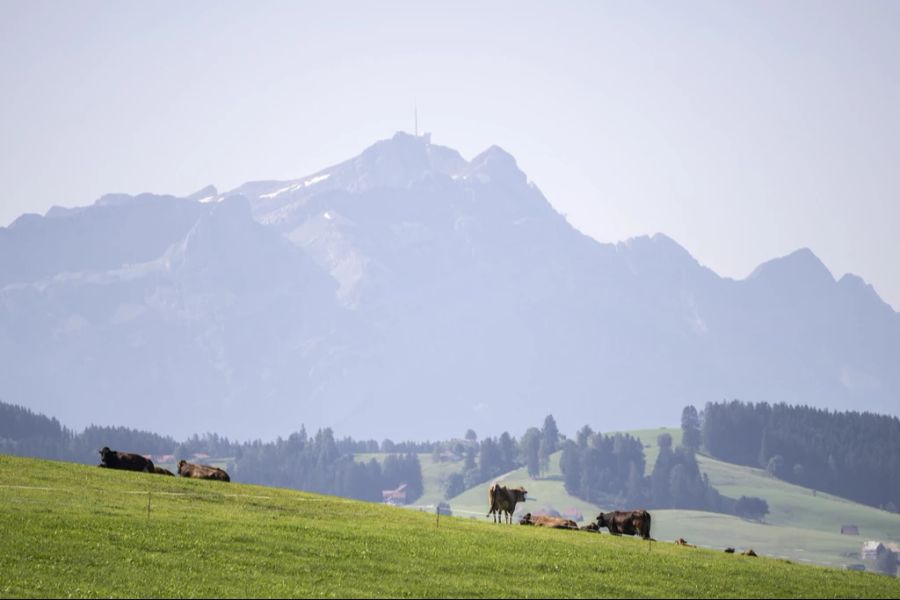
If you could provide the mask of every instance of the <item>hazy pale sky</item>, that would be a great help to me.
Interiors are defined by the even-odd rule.
[[[494,143],[506,148],[559,211],[582,231],[604,242],[662,230],[685,246],[696,258],[722,275],[742,278],[761,262],[807,245],[839,276],[848,271],[861,275],[894,307],[900,309],[900,2],[543,2],[326,2],[55,2],[0,0],[0,226],[24,212],[43,212],[53,205],[85,205],[107,192],[188,194],[212,182],[224,191],[248,180],[297,178],[352,156],[373,142],[412,127],[414,105],[418,105],[420,129],[433,132],[433,142],[457,148],[467,159]]]

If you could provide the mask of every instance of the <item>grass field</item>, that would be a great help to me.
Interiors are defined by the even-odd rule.
[[[899,597],[900,582],[889,577],[796,564],[767,558],[756,559],[629,538],[501,525],[442,517],[438,528],[434,516],[378,505],[266,487],[189,480],[102,469],[73,464],[0,456],[0,595],[7,597],[185,596],[224,597],[262,596],[573,597]]]

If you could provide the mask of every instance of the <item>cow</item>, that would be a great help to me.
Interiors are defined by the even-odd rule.
[[[741,553],[741,555],[746,556],[753,557],[757,557],[757,554],[755,553],[753,549],[750,549],[746,551]]]
[[[578,530],[578,526],[574,521],[558,517],[545,516],[541,515],[532,516],[531,513],[527,513],[520,521],[520,525],[531,525],[539,527],[545,527],[557,529],[567,529]]]
[[[499,522],[503,523],[503,513],[505,513],[507,518],[507,523],[511,523],[517,502],[524,502],[527,492],[523,487],[511,488],[494,483],[489,487],[488,494],[490,508],[489,512],[486,516],[493,516],[495,523]]]
[[[158,466],[154,466],[154,470],[153,471],[154,473],[169,476],[173,476],[174,478],[174,473],[164,468]]]
[[[734,554],[735,552],[735,548],[731,547],[729,547],[724,550],[725,553]]]
[[[683,538],[680,537],[675,540],[675,545],[677,545],[687,547],[696,548],[696,546],[692,544],[690,544]]]
[[[592,522],[580,528],[580,531],[591,532],[600,534],[600,529],[596,522]]]
[[[607,527],[611,534],[638,535],[645,539],[650,539],[651,519],[650,513],[645,510],[636,510],[634,511],[618,511],[607,513],[600,513],[597,517],[596,522],[599,527]]]
[[[107,447],[104,447],[98,451],[101,457],[101,462],[100,467],[107,468],[146,472],[154,472],[155,468],[152,461],[138,454],[114,451]]]
[[[201,465],[189,463],[182,459],[178,464],[178,474],[182,477],[217,480],[227,482],[231,481],[228,475],[223,469],[206,465]]]

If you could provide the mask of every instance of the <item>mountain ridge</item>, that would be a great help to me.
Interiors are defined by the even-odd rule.
[[[897,413],[896,394],[900,389],[900,316],[857,276],[834,277],[809,248],[767,261],[742,281],[721,277],[662,232],[613,244],[597,242],[569,224],[503,149],[492,146],[470,161],[425,137],[399,133],[344,162],[292,180],[249,182],[225,193],[210,185],[184,198],[149,194],[104,196],[91,206],[20,218],[0,233],[0,355],[10,371],[0,391],[9,400],[54,414],[79,427],[97,421],[146,427],[177,434],[205,428],[243,437],[274,436],[299,427],[330,425],[354,435],[409,437],[450,435],[473,425],[488,433],[528,425],[528,411],[553,412],[562,423],[603,422],[622,403],[660,415],[654,420],[676,422],[682,406],[731,397]],[[603,427],[634,428],[645,421],[621,412]],[[149,403],[159,409],[149,416],[131,403]],[[417,423],[415,432],[404,431],[401,422]]]

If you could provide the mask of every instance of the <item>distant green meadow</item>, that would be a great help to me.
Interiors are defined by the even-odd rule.
[[[485,519],[449,518],[379,505],[274,488],[184,479],[0,455],[0,594],[4,597],[332,597],[400,596],[417,597],[900,597],[898,580],[873,574],[799,564],[767,557],[753,558],[624,537],[489,523]]]
[[[869,539],[900,542],[900,515],[794,485],[775,478],[763,470],[726,463],[703,455],[697,455],[700,470],[709,476],[710,483],[726,496],[737,498],[743,495],[763,497],[767,502],[771,512],[760,522],[710,512],[679,510],[652,510],[653,522],[652,534],[657,539],[670,541],[682,536],[691,543],[715,549],[730,547],[753,549],[757,552],[794,561],[841,567],[850,564],[859,564],[862,543]],[[548,471],[542,479],[532,480],[524,468],[513,471],[501,478],[505,484],[525,487],[533,501],[526,504],[526,510],[551,507],[561,511],[572,508],[582,513],[586,520],[592,519],[599,511],[634,507],[598,506],[569,495],[563,485],[558,453],[551,457]],[[452,509],[460,514],[478,514],[486,511],[486,484],[471,489],[449,500]],[[628,432],[645,442],[646,474],[652,471],[658,452],[656,438],[662,433],[670,433],[675,444],[680,443],[681,429],[653,429]],[[840,527],[845,524],[858,525],[860,536],[840,535]],[[426,478],[425,487],[438,485]]]

